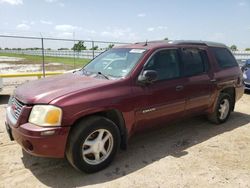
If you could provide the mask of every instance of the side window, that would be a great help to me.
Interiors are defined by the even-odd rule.
[[[209,67],[209,62],[207,54],[205,50],[201,50],[193,48],[185,48],[183,49],[182,50],[182,56],[181,54],[183,65],[183,76],[189,76],[198,75],[208,71]]]
[[[158,80],[166,80],[176,78],[180,76],[180,72],[179,65],[180,65],[178,55],[178,51],[174,49],[170,49],[172,50],[163,50],[159,52],[158,52],[149,60],[144,69],[145,70],[155,70],[158,74]]]
[[[212,50],[214,53],[216,59],[220,68],[224,68],[231,67],[239,65],[238,64],[233,56],[229,50],[225,48],[214,48],[216,47],[212,48]]]

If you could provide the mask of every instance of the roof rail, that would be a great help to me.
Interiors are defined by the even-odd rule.
[[[169,44],[184,45],[197,45],[213,47],[227,47],[227,46],[221,43],[207,41],[191,40],[157,40],[159,41],[155,40],[157,41],[148,41],[147,44],[161,43],[165,44]],[[145,42],[136,42],[138,43],[134,43],[137,44],[145,44]]]

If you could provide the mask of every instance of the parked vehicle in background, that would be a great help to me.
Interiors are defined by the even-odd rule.
[[[240,68],[242,68],[245,64],[246,61],[244,60],[237,60],[238,63]]]
[[[0,76],[0,91],[2,91],[3,87],[3,80]]]
[[[225,45],[211,42],[191,41],[156,41],[140,43],[113,48],[101,54],[80,70],[74,72],[27,83],[17,88],[10,99],[7,109],[6,126],[11,140],[16,140],[29,154],[41,156],[61,158],[65,156],[74,168],[90,173],[98,171],[108,166],[114,158],[118,148],[126,149],[129,138],[135,133],[165,123],[186,117],[204,114],[215,124],[221,124],[228,120],[230,113],[234,110],[235,102],[240,99],[244,92],[241,70],[233,55]]]
[[[241,70],[243,71],[243,81],[245,86],[245,90],[250,90],[250,59],[248,60],[246,60],[246,61],[242,67],[241,66]]]

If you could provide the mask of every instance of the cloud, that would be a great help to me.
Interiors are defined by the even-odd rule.
[[[73,32],[60,32],[62,33],[58,33],[56,37],[61,38],[73,38]]]
[[[53,3],[59,1],[57,0],[45,0],[45,2],[49,3]]]
[[[147,31],[151,32],[155,30],[155,28],[151,27],[146,29],[148,30]]]
[[[16,27],[16,29],[21,30],[26,30],[26,31],[30,29],[30,26],[26,24],[22,23],[23,24],[18,24]]]
[[[54,22],[44,20],[40,20],[40,23],[47,25],[52,25],[53,23]]]
[[[144,13],[140,13],[136,15],[139,17],[146,17],[146,14]]]
[[[60,8],[61,7],[64,7],[66,5],[63,3],[59,3]]]
[[[11,5],[19,5],[23,4],[23,0],[0,0],[0,3],[7,3]]]
[[[22,20],[22,24],[29,25],[34,25],[36,23],[34,21]]]
[[[68,32],[77,30],[81,30],[82,28],[77,26],[67,25],[68,24],[65,24],[61,25],[57,25],[55,26],[55,30],[59,31]]]
[[[245,7],[243,6],[247,6],[247,2],[245,1],[240,1],[238,4],[238,6]]]
[[[94,35],[98,33],[94,30],[92,30],[84,29],[84,33],[85,31],[86,33]]]
[[[103,31],[101,32],[101,36],[105,36],[117,38],[124,36],[129,33],[131,33],[131,29],[130,28],[120,29],[114,28],[116,29],[110,29],[107,31]]]
[[[169,28],[166,26],[158,26],[157,29],[162,30],[167,30]]]
[[[150,32],[158,30],[158,31],[162,30],[163,31],[168,29],[168,27],[166,26],[159,26],[155,27],[151,27],[147,28],[147,31]]]

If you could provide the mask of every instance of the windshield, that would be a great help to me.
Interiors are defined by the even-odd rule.
[[[128,75],[128,74],[134,67],[142,56],[146,50],[145,49],[141,49],[121,48],[114,48],[116,49],[111,49],[105,52],[98,56],[94,59],[88,64],[84,67],[84,70],[91,73],[100,73],[107,76],[116,77],[124,77]]]

